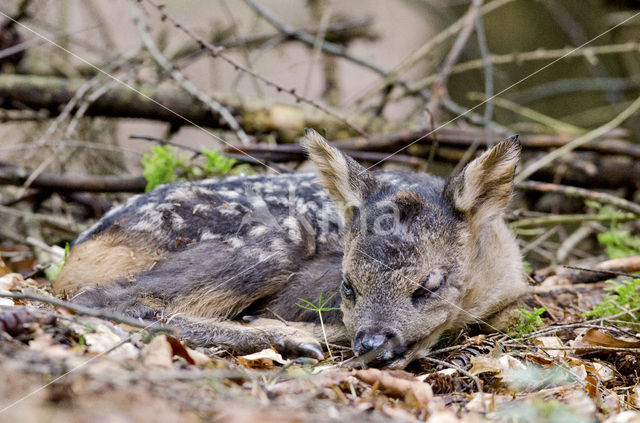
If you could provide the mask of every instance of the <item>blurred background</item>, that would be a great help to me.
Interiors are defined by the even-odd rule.
[[[640,91],[640,16],[640,2],[595,0],[312,0],[300,1],[264,0],[164,1],[161,6],[151,1],[44,0],[5,0],[0,7],[0,192],[3,219],[0,234],[8,245],[27,243],[38,254],[47,254],[45,246],[62,247],[114,204],[157,183],[230,173],[283,172],[310,169],[296,143],[306,127],[313,127],[363,163],[377,169],[400,168],[431,171],[446,177],[499,138],[519,132],[524,144],[523,179],[603,190],[630,203],[638,202],[640,182],[640,121],[634,103]],[[595,237],[613,220],[627,223],[630,232],[637,230],[637,215],[627,208],[618,215],[606,215],[600,205],[543,191],[539,187],[522,185],[509,218],[517,228],[527,258],[538,267],[605,253]],[[580,215],[587,219],[536,226],[525,220],[560,214]],[[211,157],[215,150],[235,161],[225,162]],[[575,144],[555,156],[549,154],[577,140]]]

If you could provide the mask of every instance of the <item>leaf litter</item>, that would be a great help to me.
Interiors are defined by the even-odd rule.
[[[2,421],[39,419],[56,409],[54,421],[83,421],[111,416],[122,421],[190,421],[260,422],[341,421],[348,419],[373,422],[402,421],[450,422],[511,421],[534,422],[601,421],[612,423],[640,422],[640,336],[635,325],[620,326],[587,320],[575,309],[584,310],[584,303],[573,309],[567,303],[585,301],[580,294],[569,300],[563,294],[538,295],[536,304],[554,312],[539,313],[543,324],[534,326],[534,332],[516,339],[502,334],[467,336],[463,334],[432,355],[435,361],[419,360],[406,370],[350,369],[345,354],[326,355],[326,360],[285,359],[273,348],[240,357],[219,348],[193,350],[168,333],[152,333],[101,318],[77,315],[63,308],[39,302],[6,298],[0,305],[0,416]],[[30,292],[52,296],[47,280],[25,278],[19,273],[14,273],[0,266],[0,293]],[[483,386],[479,393],[474,378]]]

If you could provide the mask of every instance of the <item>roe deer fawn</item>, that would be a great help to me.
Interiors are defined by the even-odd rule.
[[[329,342],[351,344],[355,354],[370,364],[400,368],[429,351],[443,333],[479,322],[495,328],[491,322],[528,291],[516,238],[504,223],[502,214],[512,195],[514,174],[521,148],[516,136],[498,143],[446,181],[424,173],[396,171],[371,172],[330,145],[316,131],[308,130],[304,142],[309,155],[319,170],[319,185],[313,174],[254,175],[164,185],[148,193],[134,197],[111,211],[77,239],[55,283],[56,292],[76,293],[74,300],[89,306],[107,308],[147,319],[166,313],[173,315],[171,322],[182,328],[180,336],[192,345],[220,345],[242,354],[273,346],[285,352],[322,358],[317,313],[296,306],[298,298],[312,300],[337,293],[327,306],[340,307],[323,315]]]

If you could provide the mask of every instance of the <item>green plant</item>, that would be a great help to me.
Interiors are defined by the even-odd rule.
[[[52,265],[45,269],[45,275],[49,280],[53,280],[59,273],[66,262],[69,254],[70,248],[70,244],[67,242],[65,245],[65,247],[62,259],[57,263]]]
[[[220,177],[230,174],[249,174],[252,170],[250,166],[245,164],[240,165],[236,165],[236,160],[219,154],[219,152],[205,149],[201,150],[205,160],[204,165],[200,166],[193,163],[192,160],[185,156],[179,156],[176,148],[166,145],[161,146],[153,146],[151,149],[151,154],[144,154],[141,162],[144,169],[143,175],[147,181],[145,191],[149,191],[159,185],[172,182],[188,180],[201,177]]]
[[[536,331],[544,322],[540,316],[547,310],[544,306],[541,308],[535,308],[531,311],[525,309],[521,309],[517,310],[517,311],[520,316],[519,323],[513,328],[514,336],[519,337],[529,334]]]
[[[600,244],[604,245],[606,253],[608,254],[611,259],[625,257],[640,253],[640,238],[632,235],[629,231],[623,230],[616,230],[613,226],[613,220],[612,222],[612,227],[610,231],[599,234],[597,238]]]
[[[144,154],[141,163],[144,169],[143,174],[147,182],[145,190],[148,192],[157,186],[166,183],[178,181],[177,169],[185,167],[185,159],[178,156],[175,148],[165,145],[158,145],[151,147],[151,154]]]
[[[589,201],[588,205],[597,209],[599,214],[611,218],[609,231],[598,234],[597,238],[599,243],[603,245],[608,256],[612,259],[630,256],[640,252],[640,237],[635,236],[626,230],[619,230],[617,218],[622,212],[600,204],[595,202]]]
[[[333,358],[329,345],[322,316],[323,312],[335,310],[340,310],[336,307],[327,307],[327,305],[332,298],[336,295],[335,293],[328,298],[323,301],[322,297],[322,293],[321,293],[317,304],[315,304],[310,301],[300,298],[297,299],[301,302],[296,304],[297,306],[304,309],[314,311],[318,313],[321,326],[326,346],[328,351],[331,358]]]
[[[612,280],[605,282],[610,285],[605,288],[608,292],[602,301],[590,311],[583,313],[583,317],[607,317],[616,316],[617,320],[632,322],[640,322],[638,311],[640,308],[640,279],[628,280],[619,282]]]

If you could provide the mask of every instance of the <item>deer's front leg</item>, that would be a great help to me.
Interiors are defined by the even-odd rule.
[[[313,324],[309,323],[289,322],[285,323],[279,320],[264,318],[245,318],[246,322],[228,321],[216,321],[206,320],[198,321],[182,318],[171,319],[172,324],[178,326],[180,330],[179,337],[187,342],[191,346],[220,346],[228,349],[238,354],[246,354],[255,352],[272,346],[282,353],[288,355],[310,357],[320,360],[324,359],[321,343]],[[339,328],[330,330],[332,340],[339,339]]]

